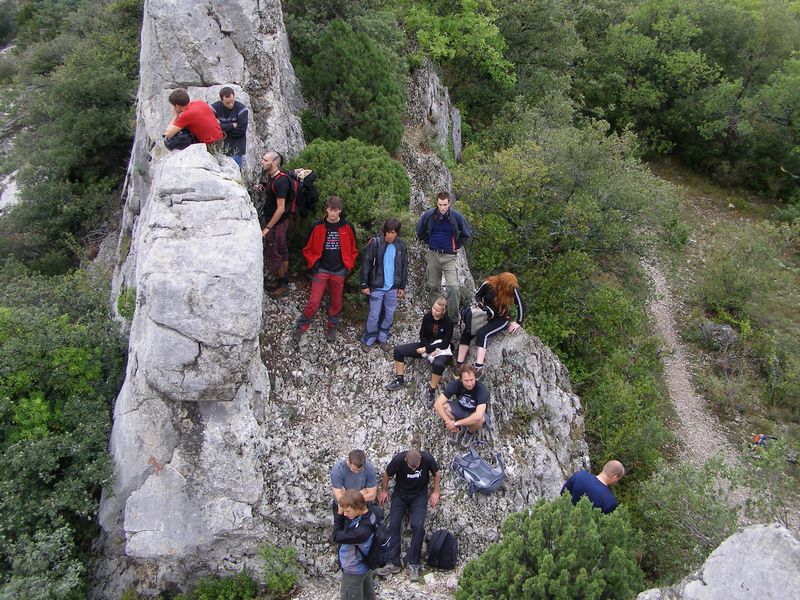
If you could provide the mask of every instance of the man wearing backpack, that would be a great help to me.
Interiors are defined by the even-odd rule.
[[[561,490],[562,495],[566,490],[570,493],[573,505],[577,503],[582,496],[587,496],[593,507],[601,509],[604,514],[612,513],[617,505],[617,500],[610,488],[618,482],[625,475],[625,469],[621,462],[616,460],[611,460],[605,464],[600,474],[596,476],[586,470],[582,470],[574,474],[566,481]]]
[[[241,169],[242,163],[242,158],[246,151],[246,136],[249,115],[248,110],[243,104],[235,99],[234,90],[230,87],[223,87],[219,93],[220,100],[211,105],[222,131],[225,134],[223,152],[232,158]]]
[[[291,196],[291,183],[288,176],[281,171],[282,159],[280,154],[274,151],[268,151],[262,156],[261,163],[262,172],[255,190],[264,194],[262,235],[264,240],[264,250],[265,270],[273,274],[275,281],[266,288],[270,297],[276,299],[286,295],[288,291],[288,272],[289,262],[287,238],[287,231],[289,225],[287,203]]]
[[[450,434],[448,441],[454,444],[460,442],[464,448],[468,448],[488,418],[487,412],[489,396],[488,388],[481,382],[477,381],[477,374],[474,366],[466,364],[459,369],[459,378],[447,385],[443,393],[439,396],[434,405],[435,412],[439,415]]]
[[[408,262],[406,244],[398,237],[401,226],[400,220],[390,218],[385,221],[382,231],[382,238],[375,237],[368,242],[361,266],[361,290],[370,300],[370,307],[365,326],[365,332],[361,340],[362,350],[368,353],[376,343],[385,351],[389,350],[388,338],[398,300],[403,298],[407,280],[407,270]]]
[[[379,526],[377,517],[368,508],[360,492],[353,490],[346,490],[342,496],[340,505],[344,516],[334,531],[334,541],[340,544],[338,555],[340,565],[342,569],[342,577],[340,597],[345,600],[375,600],[372,572],[367,561],[372,546],[376,543],[375,532]]]
[[[325,217],[312,225],[303,251],[308,267],[313,273],[309,299],[296,323],[296,327],[292,335],[293,341],[298,344],[302,336],[308,329],[318,309],[327,287],[329,293],[328,317],[325,337],[328,342],[335,341],[337,324],[342,307],[343,290],[346,276],[354,268],[357,252],[354,229],[351,224],[341,217],[343,202],[338,196],[331,196],[325,202]]]
[[[455,322],[459,318],[459,285],[456,267],[456,253],[472,236],[471,227],[462,214],[451,208],[451,200],[448,192],[444,191],[437,194],[436,207],[425,211],[421,216],[416,227],[417,238],[427,244],[428,250],[426,254],[427,268],[427,282],[432,302],[440,293],[443,273],[448,301],[448,314]]]
[[[440,493],[439,485],[441,476],[437,462],[430,453],[413,449],[396,454],[390,462],[383,475],[379,503],[383,506],[389,497],[388,487],[390,477],[394,477],[395,481],[390,508],[389,533],[390,538],[386,566],[375,571],[377,575],[383,577],[400,572],[401,536],[401,527],[404,516],[408,512],[412,538],[405,556],[410,579],[415,582],[418,578],[421,550],[425,534],[424,524],[428,502],[433,508],[438,504]],[[433,492],[428,497],[428,484],[433,479]]]

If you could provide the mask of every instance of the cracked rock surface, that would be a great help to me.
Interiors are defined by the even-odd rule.
[[[777,525],[754,525],[740,530],[724,541],[708,558],[700,569],[687,577],[680,583],[668,588],[648,590],[639,594],[636,600],[731,600],[757,597],[764,600],[785,600],[796,597],[800,588],[800,542],[787,528]]]

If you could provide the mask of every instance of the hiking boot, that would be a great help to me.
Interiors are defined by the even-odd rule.
[[[428,409],[432,408],[436,398],[437,388],[429,388],[427,394],[426,404]]]
[[[388,353],[391,349],[391,345],[387,342],[379,342],[379,344],[378,344],[383,351]]]
[[[335,328],[331,327],[326,329],[325,333],[325,337],[326,341],[330,342],[334,342],[336,339],[336,332]]]
[[[268,295],[273,299],[277,299],[287,295],[289,293],[289,289],[287,285],[283,284],[276,288],[271,291],[268,291]]]
[[[477,439],[478,434],[480,430],[476,430],[475,432],[472,432],[467,429],[466,428],[460,440],[460,445],[463,449],[468,450]]]
[[[394,381],[386,385],[385,389],[389,391],[396,391],[405,388],[406,384],[404,380],[395,379]]]
[[[361,342],[361,346],[360,344],[361,350],[365,353],[369,353],[373,348],[374,347],[365,343]]]
[[[300,344],[299,343],[304,332],[300,329],[299,328],[295,328],[292,333],[291,336],[292,341],[296,344]]]
[[[408,571],[409,579],[414,582],[418,581],[419,577],[419,564],[408,564]]]
[[[383,567],[375,570],[375,575],[382,577],[387,577],[391,575],[399,573],[401,570],[400,566],[389,563]]]
[[[447,443],[451,445],[457,445],[461,436],[464,432],[466,428],[461,425],[456,432],[448,432]]]
[[[476,381],[478,381],[482,378],[483,374],[484,367],[482,366],[480,367],[475,367],[475,375]]]

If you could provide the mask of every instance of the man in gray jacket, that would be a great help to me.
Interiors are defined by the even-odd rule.
[[[401,226],[399,220],[391,218],[384,223],[382,239],[377,236],[368,242],[362,261],[361,270],[361,292],[370,298],[370,307],[364,334],[361,341],[363,350],[368,353],[376,343],[385,351],[389,350],[388,338],[398,300],[402,298],[407,284],[408,258],[406,245],[398,236]]]

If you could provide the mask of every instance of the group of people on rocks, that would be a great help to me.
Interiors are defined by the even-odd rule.
[[[425,536],[425,521],[428,506],[435,507],[440,499],[441,471],[435,458],[428,452],[413,448],[396,453],[384,470],[379,482],[376,470],[362,449],[351,450],[347,457],[336,462],[330,474],[334,528],[331,540],[339,544],[338,558],[342,571],[341,600],[371,600],[375,598],[373,574],[366,561],[380,523],[384,520],[384,506],[391,497],[389,513],[388,540],[384,566],[374,570],[375,575],[384,578],[401,572],[401,563],[406,563],[410,581],[417,581],[420,574],[422,547]],[[585,495],[594,507],[607,514],[616,509],[617,501],[610,488],[624,476],[625,470],[619,461],[608,461],[598,476],[583,470],[572,475],[562,487],[561,493],[568,492],[574,505]],[[412,537],[401,560],[402,523],[407,514]],[[390,494],[390,480],[394,483]]]
[[[467,219],[452,207],[449,193],[440,191],[436,198],[436,206],[423,212],[416,225],[416,237],[426,244],[426,282],[432,309],[421,320],[418,340],[394,345],[393,352],[395,376],[385,389],[395,392],[406,387],[405,359],[424,359],[431,364],[431,376],[426,396],[428,405],[443,422],[450,443],[469,448],[483,426],[489,424],[489,390],[481,380],[489,340],[504,330],[513,333],[522,326],[526,312],[516,276],[508,272],[489,277],[475,291],[474,304],[459,309],[460,294],[456,265],[456,253],[473,235]],[[390,480],[394,480],[389,513],[387,564],[374,572],[383,577],[401,572],[401,535],[403,519],[408,515],[412,538],[403,558],[411,581],[418,579],[428,504],[434,508],[439,501],[441,473],[436,459],[428,452],[412,448],[397,453],[386,466],[379,484],[377,472],[363,450],[354,449],[331,470],[334,532],[332,538],[339,546],[338,558],[342,569],[341,598],[349,600],[375,599],[373,573],[365,562],[390,495]],[[334,342],[342,306],[345,278],[354,269],[358,252],[354,227],[342,217],[343,200],[333,195],[324,202],[324,216],[310,227],[302,252],[312,276],[310,295],[291,333],[296,344],[308,330],[327,290],[329,298],[325,339]],[[365,354],[377,347],[387,352],[395,312],[408,284],[408,247],[400,237],[401,221],[391,218],[384,222],[381,233],[368,241],[360,267],[360,289],[369,299],[369,310],[360,344]],[[174,90],[169,97],[175,116],[165,132],[165,143],[179,136],[175,149],[195,143],[217,144],[240,165],[246,149],[247,109],[235,99],[232,88],[221,88],[219,101],[210,106],[203,101],[191,101],[185,89]],[[290,221],[287,202],[293,193],[289,176],[282,170],[283,156],[270,149],[261,158],[261,175],[255,188],[265,199],[261,221],[266,271],[273,277],[266,290],[274,300],[288,294],[289,257],[287,235]],[[612,459],[598,475],[582,470],[569,477],[560,491],[569,493],[574,504],[583,496],[606,514],[616,509],[616,499],[610,488],[626,474],[622,463]],[[456,378],[438,392],[445,369],[454,362]],[[476,340],[476,363],[465,363],[471,341]],[[452,336],[459,317],[464,324],[455,349]],[[517,318],[511,319],[512,304]]]
[[[219,94],[220,100],[210,105],[202,100],[191,100],[187,90],[182,88],[174,89],[168,97],[174,116],[164,133],[164,141],[167,148],[171,150],[183,149],[194,143],[205,143],[212,149],[220,148],[226,156],[230,156],[241,169],[242,158],[246,151],[246,135],[249,118],[249,111],[242,103],[236,100],[234,90],[227,86],[220,89]]]

